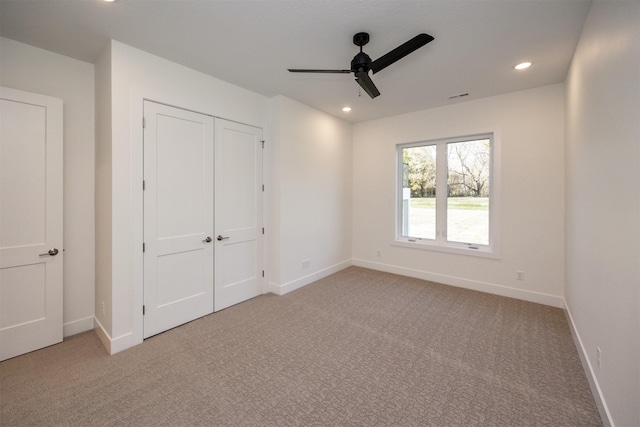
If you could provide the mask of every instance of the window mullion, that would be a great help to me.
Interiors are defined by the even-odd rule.
[[[437,145],[436,160],[436,226],[437,232],[436,241],[442,242],[446,242],[447,218],[447,150],[447,143],[441,143]]]

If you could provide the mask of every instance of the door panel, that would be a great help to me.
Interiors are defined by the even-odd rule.
[[[215,219],[216,238],[215,301],[215,311],[219,310],[253,297],[262,294],[262,129],[216,118],[215,159],[215,200],[216,212]]]
[[[25,265],[0,269],[0,282],[2,283],[0,300],[4,302],[0,315],[2,325],[21,325],[40,320],[46,317],[46,272],[44,262],[39,264]]]
[[[144,240],[145,244],[144,263],[144,338],[148,337],[213,312],[213,242],[206,239],[213,234],[213,117],[156,103],[145,101],[144,112],[146,123],[144,134]]]
[[[63,312],[62,193],[63,172],[62,167],[62,100],[6,88],[0,89],[0,361],[62,341],[63,335]]]
[[[210,174],[211,164],[203,158],[210,149],[212,142],[205,139],[213,137],[210,130],[207,136],[206,124],[213,119],[207,116],[189,117],[184,113],[180,116],[165,113],[156,115],[156,167],[157,225],[157,236],[161,239],[179,238],[201,232],[205,226],[204,210],[207,199],[204,194],[205,187],[210,186],[205,175]]]
[[[45,232],[46,210],[45,176],[46,170],[46,108],[43,106],[2,100],[2,175],[3,179],[2,194],[3,216],[0,224],[3,247],[12,247],[27,246],[44,242],[46,238]],[[27,192],[19,182],[29,186]]]
[[[204,266],[207,260],[203,258],[203,250],[191,250],[158,257],[158,266],[157,305],[161,308],[169,305],[186,297],[195,296],[206,293],[202,290],[202,284],[204,280]],[[174,286],[177,282],[181,286]]]

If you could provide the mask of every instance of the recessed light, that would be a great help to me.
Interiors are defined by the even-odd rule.
[[[519,64],[514,67],[517,70],[523,70],[528,68],[533,64],[530,62],[524,62]]]
[[[343,107],[342,110],[344,112],[349,112],[353,109],[352,108],[347,106],[348,107]]]

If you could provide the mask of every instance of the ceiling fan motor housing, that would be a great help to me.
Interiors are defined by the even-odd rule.
[[[363,52],[359,52],[359,53],[355,55],[351,62],[351,71],[355,72],[362,71],[368,71],[370,68],[371,58],[367,54]]]

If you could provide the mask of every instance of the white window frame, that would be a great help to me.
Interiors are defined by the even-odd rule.
[[[395,227],[395,240],[391,243],[396,246],[449,253],[499,259],[500,255],[500,215],[501,207],[500,196],[501,192],[500,143],[499,132],[489,131],[454,137],[431,140],[397,143],[396,148],[396,204]],[[447,146],[451,143],[470,141],[490,138],[489,219],[489,245],[471,244],[447,241],[446,236],[447,222]],[[436,239],[408,237],[402,235],[403,205],[403,166],[402,149],[420,146],[435,145],[444,149],[437,148],[436,173]]]

